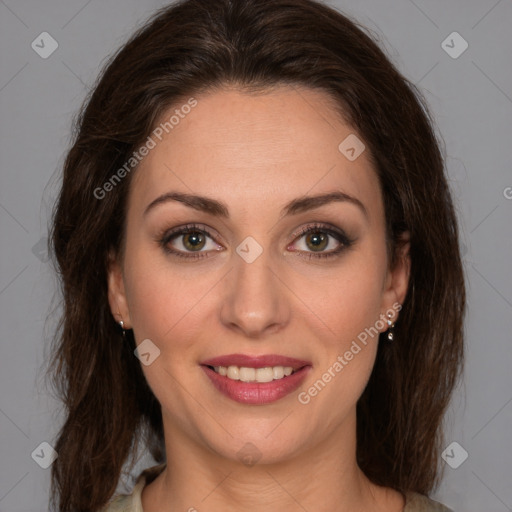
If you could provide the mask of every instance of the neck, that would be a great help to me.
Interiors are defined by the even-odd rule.
[[[167,467],[153,482],[145,487],[141,497],[144,512],[164,512],[208,510],[212,512],[233,512],[241,510],[248,512],[285,510],[289,511],[352,512],[368,510],[400,512],[403,508],[403,497],[397,492],[373,485],[356,464],[355,439],[355,412],[341,429],[337,429],[319,445],[313,445],[287,457],[277,456],[278,460],[262,463],[263,458],[252,465],[245,464],[240,460],[221,456],[191,437],[189,432],[182,432],[164,420],[167,460]]]

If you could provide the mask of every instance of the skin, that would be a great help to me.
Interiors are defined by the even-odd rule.
[[[356,404],[370,376],[375,360],[378,340],[376,336],[305,406],[297,396],[319,379],[365,328],[371,327],[394,304],[403,302],[408,284],[410,264],[407,242],[397,265],[391,270],[386,252],[384,209],[380,188],[366,149],[355,161],[349,161],[337,147],[354,130],[343,121],[325,92],[282,85],[261,95],[226,87],[196,97],[198,105],[145,157],[133,177],[129,195],[124,253],[113,258],[109,273],[109,300],[114,317],[133,329],[137,343],[148,338],[162,351],[152,364],[141,367],[162,408],[168,466],[165,471],[142,491],[144,512],[167,512],[179,510],[238,511],[402,511],[405,499],[399,492],[371,484],[356,464]],[[232,353],[285,355],[311,361],[312,369],[298,391],[268,405],[239,404],[218,393],[199,365],[208,358]],[[195,222],[207,228],[212,235],[200,249],[206,258],[189,260],[167,254],[158,240],[163,231]],[[316,247],[297,231],[315,221],[343,230],[355,242],[333,258],[306,259]],[[156,197],[171,191],[203,195],[226,203],[231,217],[222,219],[175,201],[163,202],[144,214],[145,209]],[[280,216],[281,208],[294,198],[341,190],[363,203],[367,214],[351,202],[332,202],[295,215]],[[248,264],[235,250],[248,235],[254,238],[264,250],[254,262]],[[243,465],[237,454],[250,441],[262,456],[254,466]],[[183,245],[183,234],[167,244],[192,256],[197,253]],[[323,252],[334,250],[340,243],[331,236]]]

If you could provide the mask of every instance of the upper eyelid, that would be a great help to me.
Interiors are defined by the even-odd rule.
[[[335,227],[329,223],[321,222],[315,222],[304,226],[297,230],[294,234],[294,236],[301,236],[307,233],[316,229],[320,231],[323,230],[329,233],[335,233],[341,236],[346,236],[343,229]]]
[[[210,232],[214,231],[210,228],[200,224],[189,224],[182,226],[178,227],[167,230],[165,230],[162,237],[159,237],[164,240],[168,240],[174,237],[182,236],[188,232],[192,232],[197,231],[201,232],[205,234],[211,238],[217,237],[224,241],[224,238],[216,232],[215,235]]]

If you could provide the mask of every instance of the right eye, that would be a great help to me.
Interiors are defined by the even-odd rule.
[[[175,256],[192,259],[195,259],[207,257],[208,252],[223,250],[222,246],[213,241],[213,237],[205,227],[193,224],[167,231],[159,241],[166,252]],[[210,245],[208,248],[208,239],[210,239]]]

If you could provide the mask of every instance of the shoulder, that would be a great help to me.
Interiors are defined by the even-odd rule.
[[[112,500],[101,512],[138,512],[134,505],[133,495],[116,495]],[[139,511],[142,512],[142,510]]]
[[[131,494],[128,495],[124,494],[115,495],[106,507],[101,510],[101,512],[143,512],[141,498],[143,488],[152,481],[162,472],[165,467],[165,463],[144,470],[137,479]]]
[[[453,512],[451,509],[440,503],[436,501],[430,499],[426,496],[415,492],[410,491],[405,493],[405,507],[403,512]]]

